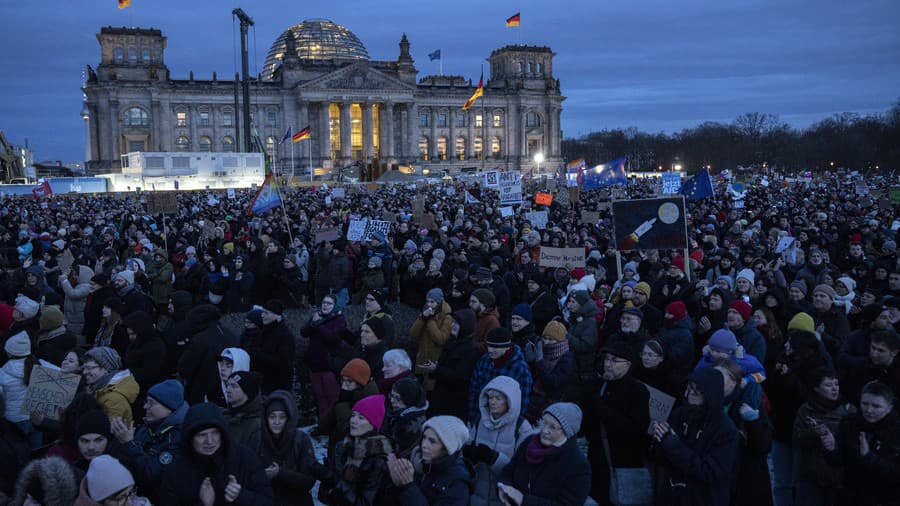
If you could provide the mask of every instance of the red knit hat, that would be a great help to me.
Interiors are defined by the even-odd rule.
[[[385,417],[385,395],[373,395],[363,398],[354,405],[352,410],[358,413],[371,423],[376,430],[380,430]]]
[[[676,267],[683,272],[685,271],[685,262],[684,258],[680,255],[675,255],[671,260],[671,265]]]
[[[665,313],[672,315],[672,321],[679,321],[686,316],[686,308],[685,304],[681,301],[675,301],[665,306]]]
[[[744,321],[748,321],[752,314],[752,307],[748,303],[741,299],[736,299],[729,305],[729,309],[733,309],[739,313]]]
[[[700,249],[696,249],[690,253],[689,257],[697,262],[702,264],[704,256],[704,252]]]

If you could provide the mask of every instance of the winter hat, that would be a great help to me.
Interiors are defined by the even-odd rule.
[[[685,304],[681,301],[675,301],[668,304],[665,308],[665,313],[672,314],[672,321],[679,321],[683,319],[686,315],[686,308]]]
[[[639,292],[643,294],[648,298],[651,294],[651,286],[647,283],[642,281],[636,284],[633,291]]]
[[[439,288],[433,288],[427,291],[426,298],[432,300],[438,303],[439,305],[443,303],[444,296],[443,291]]]
[[[458,452],[467,442],[469,438],[469,431],[465,423],[455,416],[443,415],[431,417],[423,425],[423,429],[432,429],[441,441],[448,454],[452,455]]]
[[[804,280],[798,279],[789,284],[789,288],[796,288],[802,292],[804,296],[808,294],[808,289],[807,285]]]
[[[65,248],[65,241],[61,239],[51,242],[52,246],[58,250],[64,250]]]
[[[542,412],[542,416],[547,413],[557,420],[567,438],[571,438],[577,435],[580,430],[582,419],[582,412],[577,404],[565,402],[559,402],[550,405]]]
[[[252,323],[259,328],[263,327],[262,313],[262,309],[255,309],[250,311],[245,314],[245,320]]]
[[[177,410],[184,402],[184,388],[181,382],[173,379],[169,379],[155,385],[148,389],[147,396],[151,397],[172,411]]]
[[[638,267],[636,262],[632,261],[626,263],[623,267],[623,272],[629,270],[636,274],[637,274],[638,270]]]
[[[25,319],[29,319],[35,317],[38,313],[40,309],[40,304],[37,302],[23,295],[21,295],[15,298],[15,309],[22,313]]]
[[[85,479],[86,487],[90,498],[99,503],[113,496],[117,493],[135,484],[132,474],[114,457],[107,455],[101,455],[91,460]]]
[[[372,317],[363,321],[360,325],[365,325],[369,327],[373,334],[380,340],[386,338],[386,331],[384,321],[384,319],[379,317]]]
[[[280,411],[285,413],[289,413],[289,409],[287,405],[282,398],[277,396],[275,397],[270,397],[267,399],[267,403],[265,407],[265,413],[267,416],[273,412]]]
[[[634,307],[627,307],[623,309],[622,314],[629,314],[637,317],[643,320],[644,314],[643,316],[643,312],[640,308]]]
[[[752,307],[748,303],[741,299],[738,299],[731,302],[728,309],[732,309],[739,313],[742,318],[745,322],[751,318],[752,312]]]
[[[378,256],[373,256],[369,258],[368,259],[368,265],[373,268],[381,268],[382,266],[382,258]]]
[[[426,394],[425,390],[419,381],[411,377],[405,377],[394,383],[392,390],[397,393],[404,405],[408,407],[423,407],[426,403]]]
[[[270,312],[274,313],[278,315],[283,315],[284,309],[284,304],[280,300],[276,299],[269,299],[264,305],[263,309]]]
[[[722,280],[726,281],[729,290],[733,290],[735,282],[733,278],[731,276],[727,275],[721,275],[717,278],[717,282],[721,280]]]
[[[669,265],[677,267],[680,271],[684,272],[685,262],[684,258],[680,255],[675,255],[671,260],[671,264]]]
[[[622,340],[616,340],[608,342],[601,350],[601,353],[612,355],[619,358],[627,360],[632,363],[636,363],[637,359],[635,351],[631,345]]]
[[[364,398],[359,401],[353,406],[352,410],[358,413],[368,420],[376,430],[380,430],[384,420],[385,414],[385,395],[373,395]]]
[[[810,333],[815,333],[815,324],[813,318],[808,314],[804,312],[799,312],[789,321],[787,331],[794,330],[804,331]]]
[[[367,293],[372,296],[381,308],[384,308],[386,304],[386,295],[383,291],[379,290],[372,290]]]
[[[742,269],[737,275],[737,279],[743,278],[749,281],[751,285],[755,285],[755,274],[753,270],[749,269]]]
[[[229,379],[234,379],[243,391],[249,400],[255,399],[260,392],[261,376],[259,373],[247,371],[239,371],[231,374]]]
[[[127,311],[127,305],[119,297],[115,296],[107,297],[103,302],[103,306],[109,307],[112,311],[120,315],[124,315]]]
[[[130,286],[134,284],[134,273],[128,270],[124,270],[116,274],[116,278],[120,278],[126,282],[126,284]]]
[[[497,327],[488,332],[486,339],[486,345],[489,347],[500,348],[504,348],[512,346],[512,336],[510,331],[503,327]]]
[[[824,284],[818,284],[813,290],[813,294],[819,293],[823,293],[828,296],[832,300],[834,300],[836,296],[836,293],[832,287],[828,285]]]
[[[85,353],[85,362],[89,359],[95,361],[98,365],[110,372],[121,370],[122,365],[122,361],[118,352],[113,348],[105,346],[93,348]]]
[[[738,343],[735,334],[727,329],[719,329],[710,337],[708,344],[713,350],[732,353],[736,351],[738,347]]]
[[[31,354],[31,341],[29,336],[25,331],[21,331],[8,339],[3,348],[10,357],[26,357]]]
[[[473,276],[477,281],[493,281],[493,275],[490,269],[486,267],[478,267]]]
[[[522,303],[513,307],[511,314],[519,317],[529,322],[533,321],[533,312],[531,306],[528,304]]]
[[[893,252],[897,250],[897,245],[895,241],[891,240],[888,240],[883,243],[883,248],[884,250]]]
[[[547,323],[542,333],[542,337],[550,339],[554,341],[565,341],[567,334],[567,330],[564,324],[556,320],[554,320]]]
[[[418,248],[416,244],[413,240],[409,239],[408,238],[404,244],[404,249],[409,249],[410,251],[415,252],[419,249]]]
[[[472,294],[480,303],[487,307],[494,306],[496,301],[495,297],[492,291],[484,288],[480,288],[473,291]]]
[[[589,293],[585,290],[579,289],[580,290],[575,290],[571,292],[570,297],[576,301],[580,306],[584,306],[589,300],[590,302],[590,297]]]
[[[850,277],[845,276],[837,279],[837,282],[841,283],[851,292],[855,290],[856,286],[856,282]]]
[[[370,382],[371,376],[371,370],[369,364],[363,359],[356,358],[347,362],[340,372],[341,376],[349,378],[358,384],[364,386]]]
[[[111,435],[111,429],[110,420],[103,410],[98,408],[90,410],[78,417],[75,434],[76,438],[80,437],[86,434],[99,434],[109,438]]]
[[[48,331],[57,329],[63,325],[64,321],[63,314],[59,307],[54,305],[55,306],[45,306],[39,319],[40,330]]]

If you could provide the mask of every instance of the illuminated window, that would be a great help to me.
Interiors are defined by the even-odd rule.
[[[466,112],[464,111],[457,111],[456,114],[456,127],[465,127],[466,125]]]
[[[176,126],[182,127],[187,126],[187,112],[183,111],[177,111],[176,114]]]
[[[223,125],[227,127],[232,127],[234,122],[234,116],[232,111],[230,110],[226,110],[224,111],[223,112]]]
[[[360,104],[350,104],[351,130],[351,155],[354,160],[358,160],[362,159],[362,146],[363,142],[362,121],[362,109]]]
[[[177,137],[175,141],[175,151],[190,151],[190,139],[186,136],[181,135]]]
[[[483,118],[481,114],[476,114],[475,119],[475,127],[479,128],[483,126]]]
[[[447,127],[448,125],[448,117],[447,112],[443,111],[442,111],[438,113],[438,122],[437,126],[440,127]]]
[[[339,159],[341,151],[341,138],[340,131],[341,127],[339,106],[335,103],[331,103],[329,106],[329,134],[332,152],[331,155],[333,159]]]
[[[124,49],[120,47],[116,47],[114,51],[114,59],[116,63],[120,63],[124,62]]]
[[[525,127],[536,127],[540,125],[540,119],[537,113],[531,111],[526,113],[525,120]]]
[[[234,142],[235,144],[234,138],[230,136],[225,136],[222,140],[222,150],[226,152],[233,152],[235,149]]]
[[[457,137],[455,144],[455,151],[456,157],[460,160],[465,160],[466,139],[463,137]]]
[[[447,138],[441,135],[438,139],[437,144],[438,158],[441,160],[447,160]]]
[[[211,151],[212,145],[212,141],[210,137],[206,136],[202,136],[199,141],[199,150],[203,152],[207,152]]]
[[[379,153],[380,145],[379,141],[380,133],[380,124],[379,120],[381,112],[380,109],[379,104],[373,104],[372,109],[372,132],[373,138],[372,143],[374,152],[376,155]]]
[[[210,124],[210,116],[208,111],[200,111],[199,116],[200,126],[209,126]]]
[[[132,107],[125,111],[124,118],[124,124],[127,126],[149,126],[149,118],[147,114],[143,109],[136,107]]]
[[[425,112],[420,112],[419,115],[419,126],[422,127],[429,127],[430,125],[430,117],[429,113]]]
[[[482,137],[478,136],[474,140],[473,146],[476,158],[480,160],[483,156],[483,141]]]
[[[421,137],[418,143],[419,153],[419,157],[424,160],[429,160],[429,141],[427,137]]]
[[[491,155],[494,157],[499,157],[501,153],[501,139],[498,137],[493,137],[491,143]]]
[[[496,113],[493,113],[493,127],[497,128],[502,127],[502,114],[498,112],[494,112]]]
[[[145,64],[150,62],[150,52],[149,48],[142,48],[142,60]]]

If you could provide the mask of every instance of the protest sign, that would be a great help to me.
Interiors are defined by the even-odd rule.
[[[552,194],[546,193],[537,193],[535,196],[535,203],[539,205],[547,205],[547,206],[551,205],[553,198]]]
[[[539,266],[546,267],[582,268],[585,267],[585,252],[584,248],[558,248],[542,246],[540,252]]]
[[[363,236],[365,240],[368,240],[375,231],[381,231],[386,236],[388,236],[390,232],[391,224],[390,222],[383,220],[369,220],[366,225],[365,232]]]
[[[511,206],[507,206],[505,207],[501,207],[500,209],[500,213],[502,217],[506,217],[513,216],[514,212],[513,208]]]
[[[509,171],[500,173],[499,180],[500,204],[503,205],[518,204],[522,203],[522,190],[521,175],[520,171]]]
[[[177,213],[178,209],[177,192],[165,192],[152,192],[146,194],[148,207],[148,212],[155,214],[159,213],[166,214],[172,214]]]
[[[688,245],[684,198],[680,196],[651,199],[617,200],[612,203],[615,246],[621,251],[657,249],[686,249]]]
[[[484,172],[484,185],[491,188],[499,186],[499,171],[495,170],[492,170]]]
[[[662,194],[667,195],[679,193],[681,191],[682,181],[680,173],[672,172],[662,173]]]
[[[547,225],[548,219],[548,213],[545,209],[545,211],[539,211],[529,212],[525,214],[525,218],[531,223],[534,228],[539,229],[545,229]]]
[[[326,206],[330,206],[332,203],[332,197],[330,196],[325,196],[324,202]]]
[[[649,412],[651,421],[658,421],[663,422],[667,421],[675,402],[675,398],[655,388],[645,384],[650,395],[649,400]]]
[[[795,239],[789,236],[784,236],[779,239],[775,252],[780,254],[788,248],[793,243]]]
[[[599,222],[600,218],[600,213],[593,211],[581,211],[580,224],[595,224]]]
[[[347,236],[348,241],[358,241],[362,240],[366,230],[368,220],[365,219],[361,220],[351,220],[348,227]]]
[[[316,231],[315,235],[315,239],[316,245],[326,241],[335,241],[341,237],[341,228],[329,228],[323,229]]]
[[[23,405],[23,415],[29,415],[36,410],[42,412],[47,419],[58,420],[60,408],[66,408],[72,401],[78,388],[81,377],[75,374],[64,373],[59,370],[39,365],[35,365],[32,370]]]
[[[235,192],[234,188],[229,188],[226,190],[227,198],[232,200],[236,198]]]
[[[332,197],[335,199],[344,199],[346,193],[344,188],[335,188],[332,192]]]
[[[855,186],[855,194],[859,196],[869,195],[869,189],[867,184],[865,183],[857,183]]]
[[[900,204],[900,187],[892,187],[889,192],[890,200],[890,204],[895,205]]]
[[[382,219],[386,221],[392,222],[392,223],[396,221],[396,213],[391,212],[387,211],[383,211],[385,212],[382,212]]]

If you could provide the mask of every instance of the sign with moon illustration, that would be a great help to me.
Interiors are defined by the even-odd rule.
[[[688,247],[684,197],[682,196],[660,198],[613,201],[612,208],[614,231],[614,239],[617,249],[621,251],[659,249],[683,249]]]

